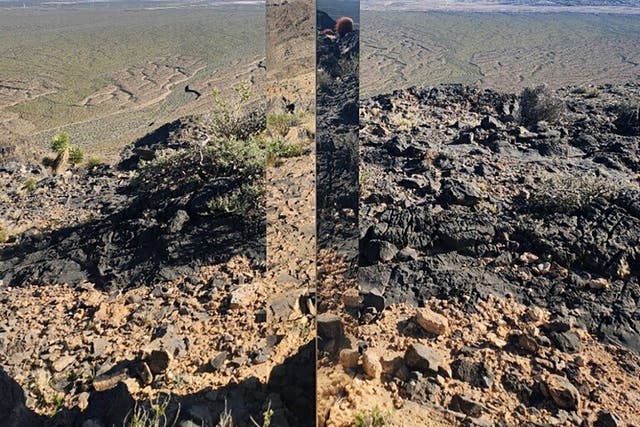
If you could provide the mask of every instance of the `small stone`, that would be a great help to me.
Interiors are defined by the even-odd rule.
[[[517,346],[521,349],[529,353],[537,353],[539,346],[535,338],[530,336],[526,334],[520,334],[517,339]]]
[[[300,298],[298,294],[294,293],[289,293],[291,294],[280,295],[270,300],[267,313],[267,320],[270,322],[274,322],[287,320],[295,313],[300,313]]]
[[[619,427],[623,425],[619,417],[615,414],[611,412],[605,411],[601,411],[598,413],[598,417],[594,424],[594,427]]]
[[[528,307],[525,313],[527,319],[532,322],[538,322],[542,320],[544,316],[544,312],[543,311],[540,307],[535,306],[532,306]]]
[[[339,358],[340,364],[346,369],[353,369],[357,367],[360,356],[359,350],[353,349],[343,349],[340,351]]]
[[[62,371],[70,365],[75,362],[76,358],[72,355],[67,355],[59,358],[52,364],[52,368],[53,368],[55,372],[60,372]]]
[[[362,308],[367,309],[371,309],[375,310],[375,313],[380,313],[384,310],[386,306],[386,302],[384,297],[383,292],[377,289],[372,289],[368,292],[361,295],[361,304]]]
[[[180,427],[189,427],[212,426],[214,425],[213,417],[208,407],[203,405],[197,405],[193,404],[191,405],[186,405],[180,413],[179,420],[177,426]]]
[[[528,263],[532,263],[538,260],[539,258],[538,256],[532,253],[528,252],[525,252],[519,256],[519,259],[524,262]]]
[[[376,263],[381,261],[386,262],[391,261],[395,257],[398,252],[397,247],[392,243],[383,240],[373,239],[366,244],[363,251],[363,255],[366,259],[372,263]]]
[[[404,362],[401,353],[393,352],[385,352],[382,356],[380,360],[382,368],[382,373],[388,375],[393,375],[400,369],[404,367]]]
[[[437,375],[439,368],[442,364],[442,357],[435,350],[418,343],[412,343],[405,352],[404,360],[408,367],[412,369],[417,370],[430,376],[434,377]]]
[[[463,144],[472,144],[474,141],[474,134],[470,132],[461,132],[459,135],[458,139],[458,143]]]
[[[144,362],[139,362],[135,367],[135,374],[140,380],[143,385],[148,385],[152,383],[153,379],[153,375],[148,365]]]
[[[252,284],[245,284],[238,287],[238,288],[231,292],[230,309],[238,309],[245,308],[251,305],[255,300],[258,289],[258,285]]]
[[[83,392],[77,395],[77,404],[80,410],[83,411],[86,409],[89,403],[89,399],[90,395],[88,392]]]
[[[382,368],[379,355],[373,349],[369,349],[364,352],[362,357],[363,369],[366,375],[371,379],[379,379],[382,372]]]
[[[416,310],[415,319],[416,323],[429,333],[437,335],[442,335],[447,333],[448,329],[448,319],[442,315],[434,312],[427,308],[419,308]]]
[[[92,354],[94,358],[99,358],[103,356],[104,356],[108,343],[109,342],[105,339],[101,337],[96,337],[92,342]]]
[[[449,408],[454,411],[461,412],[469,416],[476,418],[481,416],[484,408],[482,404],[466,396],[459,394],[455,394],[452,398],[450,403]]]
[[[595,290],[605,290],[609,289],[611,285],[610,281],[604,278],[599,278],[597,279],[593,279],[589,281],[589,285],[590,289]]]
[[[490,116],[486,116],[481,120],[481,125],[482,129],[487,130],[495,130],[499,129],[503,127],[502,123],[500,123],[500,121],[494,117]]]
[[[354,288],[350,288],[345,291],[342,296],[342,301],[345,307],[350,308],[357,308],[360,304],[360,295],[358,290]]]
[[[554,346],[560,350],[567,353],[576,353],[581,351],[581,341],[578,335],[572,332],[566,331],[568,332],[553,332],[549,333],[549,337]]]
[[[474,386],[484,388],[488,388],[492,386],[494,381],[494,375],[489,371],[484,362],[475,362],[469,359],[462,358],[456,360],[452,363],[451,368],[453,378],[466,382]]]
[[[167,230],[171,233],[176,233],[182,230],[184,226],[189,220],[190,218],[186,211],[182,210],[178,210],[173,218],[170,222]]]
[[[330,313],[323,313],[317,316],[317,332],[319,337],[326,339],[339,339],[343,337],[343,326],[341,318],[337,315]]]
[[[252,363],[255,364],[259,364],[266,363],[269,359],[269,355],[262,352],[260,352],[252,359]]]
[[[218,371],[222,366],[224,362],[227,358],[229,354],[225,351],[219,353],[214,357],[213,357],[209,363],[209,364],[214,371]]]
[[[574,385],[566,378],[558,375],[550,374],[546,379],[545,384],[549,395],[557,406],[562,409],[571,410],[577,410],[580,404],[580,396],[578,391]]]
[[[398,260],[402,261],[406,261],[417,260],[418,258],[418,254],[416,250],[410,247],[406,247],[399,251],[397,255]]]

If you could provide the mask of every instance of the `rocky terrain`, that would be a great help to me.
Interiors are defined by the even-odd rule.
[[[354,31],[340,37],[322,34],[322,30],[335,28],[335,20],[319,10],[317,19],[319,31],[317,42],[317,119],[316,149],[317,153],[317,215],[318,245],[320,249],[332,249],[340,251],[355,260],[357,253],[357,217],[358,203],[357,170],[358,118],[358,90],[359,32]]]
[[[361,285],[366,291],[375,289],[383,293],[386,302],[409,302],[418,305],[431,297],[468,299],[467,306],[472,309],[475,299],[491,294],[511,295],[523,303],[542,306],[559,315],[575,317],[578,324],[607,341],[640,351],[640,331],[638,321],[640,219],[638,213],[640,160],[637,116],[638,85],[632,82],[626,86],[564,89],[557,92],[557,122],[530,121],[527,128],[517,118],[526,109],[517,96],[459,86],[411,89],[371,99],[362,105],[362,146],[363,184],[361,214]]]
[[[303,425],[314,417],[313,295],[301,285],[266,272],[265,148],[260,135],[265,131],[264,113],[256,112],[220,126],[218,114],[192,116],[164,125],[124,149],[117,164],[70,168],[55,176],[23,147],[7,146],[2,149],[3,235],[1,252],[0,373],[1,414],[10,414],[1,425],[140,425],[142,418],[162,417],[170,425],[224,425],[226,418],[237,425],[251,425],[251,417],[261,424],[270,418],[273,425]],[[271,244],[284,246],[280,234],[274,233]],[[237,138],[220,138],[220,131]]]
[[[361,185],[359,290],[347,287],[336,277],[329,280],[332,312],[318,317],[319,342],[323,344],[319,383],[321,425],[372,425],[374,419],[384,419],[385,425],[402,425],[409,416],[427,420],[426,425],[635,425],[639,406],[637,377],[640,345],[638,315],[640,258],[638,253],[639,241],[639,85],[632,83],[616,86],[570,87],[555,91],[539,88],[516,95],[457,85],[409,88],[361,102],[360,181]],[[357,424],[363,418],[371,424]]]

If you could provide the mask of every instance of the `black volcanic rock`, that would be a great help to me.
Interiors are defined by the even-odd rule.
[[[317,16],[316,21],[317,29],[320,31],[327,29],[335,30],[336,21],[332,18],[325,12],[317,10]]]
[[[567,309],[578,323],[603,339],[640,351],[640,323],[637,314],[640,309],[640,185],[633,177],[640,173],[640,136],[622,135],[613,123],[619,116],[618,106],[640,95],[640,84],[632,83],[618,87],[602,87],[602,96],[592,99],[578,95],[572,87],[555,93],[566,107],[559,124],[539,123],[532,132],[508,117],[517,112],[519,96],[459,85],[407,89],[361,101],[361,176],[374,175],[376,179],[362,183],[365,196],[360,201],[360,267],[363,271],[362,290],[381,289],[386,303],[405,302],[417,305],[431,297],[455,299],[472,312],[478,299],[492,294],[513,296],[522,303],[542,306],[557,314],[566,315]],[[377,256],[379,242],[387,242],[398,248],[413,247],[420,255],[418,259],[397,256],[383,261]],[[549,339],[562,351],[578,351],[580,344],[571,333],[558,332]],[[401,128],[390,125],[390,114],[403,117],[409,124]],[[518,260],[525,251],[537,255],[539,262],[523,263]]]
[[[265,249],[265,217],[262,197],[258,194],[244,197],[245,185],[256,184],[259,189],[264,164],[257,156],[230,142],[215,142],[216,146],[201,147],[199,136],[206,135],[207,130],[189,118],[164,126],[124,149],[118,170],[106,167],[89,172],[83,169],[70,170],[68,175],[41,179],[37,185],[44,190],[25,199],[16,193],[16,201],[23,204],[26,211],[40,214],[65,199],[68,207],[90,213],[82,222],[71,220],[58,229],[18,234],[16,243],[0,250],[0,279],[12,287],[27,284],[67,284],[73,287],[88,280],[101,288],[119,289],[197,275],[201,266],[225,261],[235,254],[244,254],[258,266],[263,265]],[[154,161],[146,162],[135,153],[141,146],[153,153]],[[228,200],[233,200],[242,211],[229,211]],[[225,156],[239,156],[232,162],[220,161]],[[19,173],[1,175],[15,180]]]

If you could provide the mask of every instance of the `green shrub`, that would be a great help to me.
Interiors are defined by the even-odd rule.
[[[545,121],[549,123],[555,123],[559,121],[562,115],[564,108],[562,101],[556,97],[546,86],[542,85],[535,88],[524,88],[520,96],[520,120],[523,125],[528,126],[534,125],[540,121]]]
[[[150,402],[148,406],[140,404],[136,402],[133,412],[128,415],[124,421],[124,425],[128,427],[167,427],[173,424],[168,422],[166,412],[170,399],[169,397],[162,398],[158,397],[155,402]]]
[[[272,114],[267,116],[267,128],[272,135],[285,136],[288,132],[291,127],[299,125],[301,122],[301,118],[299,115],[291,114],[284,112],[282,113]]]
[[[70,148],[69,155],[69,162],[74,166],[78,165],[79,164],[83,161],[84,155],[83,150],[76,146],[74,146]]]
[[[537,184],[535,191],[531,193],[527,201],[527,206],[529,210],[544,214],[557,213],[570,214],[575,214],[579,212],[591,203],[597,198],[602,197],[609,199],[613,198],[626,186],[622,183],[614,183],[604,179],[587,176],[582,176],[578,177],[566,175],[552,177]]]
[[[383,427],[386,423],[386,414],[381,411],[377,406],[373,410],[365,412],[364,411],[360,411],[355,414],[353,426],[356,427]]]
[[[92,170],[99,166],[101,163],[102,165],[101,159],[97,157],[91,157],[88,162],[87,164],[87,168],[88,170]]]
[[[266,161],[269,166],[278,166],[282,163],[281,159],[302,156],[306,151],[301,142],[290,143],[281,138],[270,138],[266,143]]]
[[[35,178],[31,177],[27,179],[24,186],[25,190],[30,193],[34,191],[36,187],[37,183],[37,181]]]
[[[214,107],[208,117],[207,120],[208,129],[213,136],[220,138],[232,138],[244,140],[256,135],[264,131],[266,127],[266,115],[263,106],[249,106],[248,102],[251,96],[250,85],[246,82],[242,82],[233,87],[233,91],[228,100],[224,97],[219,89],[214,88],[212,92],[214,103]]]
[[[231,189],[208,201],[207,205],[212,214],[230,212],[244,216],[261,212],[264,195],[265,154],[255,138],[244,141],[231,138],[212,141],[208,147],[196,147],[154,160],[145,166],[131,184],[148,199],[172,197],[196,190],[219,179],[227,180]]]
[[[59,154],[66,150],[69,146],[69,137],[66,132],[62,132],[54,137],[51,144],[51,149],[55,152]]]

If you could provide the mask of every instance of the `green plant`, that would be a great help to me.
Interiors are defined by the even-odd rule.
[[[155,401],[151,401],[148,406],[139,404],[137,401],[132,412],[130,420],[128,414],[123,423],[128,427],[164,427],[168,426],[166,411],[171,397],[163,397],[158,396]]]
[[[597,98],[601,96],[603,94],[602,93],[598,88],[594,87],[586,90],[584,94],[585,98]]]
[[[79,164],[83,161],[84,155],[83,150],[76,146],[72,146],[74,147],[70,147],[69,156],[69,162],[74,166],[75,166]]]
[[[233,427],[233,420],[231,411],[232,410],[228,409],[226,398],[225,400],[225,407],[223,411],[220,415],[220,417],[219,421],[216,426],[217,427]]]
[[[271,407],[271,402],[269,402],[267,407],[265,411],[263,413],[263,421],[262,425],[258,424],[251,416],[250,418],[253,424],[257,427],[269,427],[271,424],[271,420],[274,413],[273,409]]]
[[[295,157],[303,155],[306,151],[301,142],[288,142],[281,138],[269,138],[266,143],[266,161],[268,166],[277,166],[281,164],[281,159]]]
[[[353,426],[356,427],[383,427],[386,423],[386,418],[388,415],[388,413],[384,413],[376,406],[375,408],[369,411],[360,411],[355,414]]]
[[[541,182],[536,186],[536,190],[530,194],[526,204],[528,210],[545,214],[554,213],[575,214],[583,209],[597,198],[602,197],[609,199],[613,198],[626,186],[622,183],[616,183],[594,177],[586,176],[578,176],[560,175],[545,180]]]
[[[212,135],[219,138],[233,138],[243,140],[251,137],[265,130],[266,124],[266,115],[262,106],[256,107],[249,106],[248,102],[251,97],[250,83],[242,82],[233,87],[233,92],[227,99],[218,88],[214,88],[212,92],[214,107],[207,118],[207,124]]]
[[[145,166],[131,184],[134,188],[148,200],[163,199],[187,192],[193,192],[206,186],[210,189],[204,192],[207,196],[202,198],[198,209],[200,215],[232,213],[249,218],[262,213],[264,197],[265,152],[258,144],[258,137],[243,141],[232,138],[213,140],[208,147],[196,147],[156,159]]]
[[[51,144],[51,149],[58,154],[64,152],[69,146],[69,137],[66,132],[62,132],[54,137]]]
[[[100,158],[96,157],[91,157],[88,161],[87,165],[87,169],[90,170],[92,170],[99,166],[102,163]]]
[[[283,113],[271,114],[267,116],[267,128],[272,135],[285,136],[291,127],[299,125],[301,122],[301,116],[284,112]]]
[[[24,185],[25,190],[30,193],[34,191],[36,187],[37,183],[37,181],[35,178],[31,177],[27,179]]]
[[[523,125],[528,126],[534,125],[540,121],[545,121],[551,123],[555,123],[559,121],[564,110],[564,106],[561,100],[554,96],[554,95],[548,87],[542,85],[535,88],[524,88],[521,93],[520,98],[520,120]]]
[[[64,396],[61,394],[55,394],[52,399],[52,404],[54,407],[56,411],[57,411],[63,408],[64,404]]]

